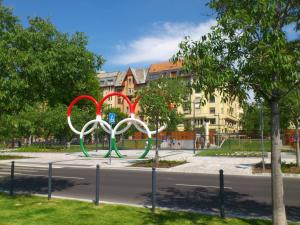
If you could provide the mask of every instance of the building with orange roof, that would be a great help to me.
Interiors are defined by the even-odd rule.
[[[230,103],[226,103],[222,101],[222,96],[217,92],[212,94],[210,98],[205,105],[201,105],[200,101],[204,94],[198,90],[192,90],[192,92],[188,97],[187,101],[191,102],[191,104],[187,105],[183,108],[181,107],[177,110],[184,115],[185,123],[178,126],[178,130],[185,130],[193,128],[196,130],[208,126],[209,132],[220,133],[229,133],[236,132],[240,129],[239,125],[240,115],[242,113],[242,109],[237,100]],[[147,68],[136,69],[130,67],[126,72],[100,73],[98,75],[99,81],[104,95],[115,91],[124,93],[133,101],[134,95],[137,90],[147,83],[163,77],[173,78],[178,77],[182,77],[192,83],[192,76],[184,72],[182,68],[182,62],[170,63],[172,62],[164,62],[152,64]],[[119,108],[123,113],[128,113],[129,109],[123,99],[119,97],[112,96],[110,100],[106,103],[111,107]],[[137,106],[137,111],[140,109]]]

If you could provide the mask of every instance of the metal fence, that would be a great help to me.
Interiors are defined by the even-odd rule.
[[[99,205],[104,199],[105,192],[109,190],[104,184],[107,180],[107,174],[97,164],[94,169],[81,167],[81,171],[86,172],[82,180],[76,181],[80,177],[74,177],[66,172],[65,172],[63,177],[61,166],[64,166],[64,168],[77,166],[79,165],[68,165],[53,163],[46,164],[44,163],[29,163],[11,161],[11,164],[0,164],[0,191],[9,193],[12,196],[16,194],[35,194],[47,196],[50,201],[53,196],[53,192],[55,193],[54,197],[75,197],[79,194],[69,189],[85,190],[85,198],[91,200],[95,205]],[[167,195],[172,194],[175,190],[171,187],[166,190],[164,188],[160,188],[160,184],[164,178],[160,178],[161,173],[156,170],[156,168],[149,168],[147,175],[149,187],[149,192],[140,194],[143,199],[143,205],[149,205],[153,213],[155,213],[156,208],[161,206],[161,203],[168,206],[177,208],[182,203],[182,196],[178,196],[178,200],[174,202],[169,199]],[[226,192],[224,188],[224,175],[223,170],[220,170],[219,176],[212,182],[219,185],[218,191],[213,191],[210,193],[217,202],[214,200],[214,207],[219,208],[219,213],[221,217],[225,217],[225,198]],[[199,204],[200,208],[202,208],[200,198],[198,202],[194,202],[192,206]],[[204,188],[202,195],[204,196],[208,194]],[[119,188],[121,193],[122,187],[119,185],[113,188]],[[200,194],[198,188],[194,194]],[[192,197],[188,193],[186,198]],[[128,176],[125,171],[124,176]],[[166,203],[166,199],[171,201]],[[180,183],[180,180],[176,181]],[[66,192],[63,190],[69,190]],[[189,202],[188,198],[187,203]]]

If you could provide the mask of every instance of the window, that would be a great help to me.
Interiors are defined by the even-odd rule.
[[[107,79],[108,85],[112,85],[113,84],[113,80],[112,79],[108,79],[108,81]]]
[[[155,80],[159,78],[159,74],[155,74],[151,75],[151,80]]]
[[[134,89],[130,88],[128,90],[128,94],[130,95],[134,94]]]
[[[200,88],[196,88],[195,91],[195,93],[200,93],[201,92]]]
[[[104,85],[105,84],[105,80],[100,80],[100,85]]]
[[[185,114],[189,114],[190,112],[190,108],[191,106],[188,98],[185,98],[185,100],[182,105],[183,109]]]
[[[215,114],[215,108],[214,107],[210,107],[209,112],[211,114]]]
[[[132,78],[130,76],[128,79],[128,83],[131,84],[132,82]]]
[[[120,97],[118,97],[118,104],[122,104],[122,98]]]
[[[211,103],[215,103],[215,96],[211,95],[209,99],[210,104]]]
[[[173,78],[175,78],[177,76],[177,72],[175,71],[171,72],[171,73],[170,77]]]
[[[212,124],[216,124],[216,119],[210,119],[210,123]]]
[[[195,106],[195,109],[200,109],[201,105],[200,104],[201,99],[198,97],[197,98],[196,97],[194,101],[196,102],[194,102]]]
[[[195,102],[195,109],[200,109],[200,103]]]

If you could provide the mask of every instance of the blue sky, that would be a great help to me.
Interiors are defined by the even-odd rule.
[[[73,33],[79,31],[84,32],[89,38],[89,42],[88,49],[96,53],[103,55],[106,60],[103,69],[107,71],[126,70],[129,66],[136,67],[143,67],[155,62],[166,61],[176,52],[178,44],[186,35],[190,36],[196,40],[209,31],[211,26],[215,24],[215,15],[206,5],[207,0],[109,0],[109,1],[85,0],[4,0],[4,5],[13,8],[14,14],[18,16],[23,24],[27,26],[27,17],[39,16],[45,18],[49,18],[61,32]],[[292,39],[297,38],[290,26],[287,30]]]
[[[190,35],[194,37],[200,36],[208,31],[210,26],[214,23],[214,18],[213,13],[206,5],[206,1],[196,0],[128,0],[124,1],[120,0],[99,1],[95,0],[23,0],[4,0],[4,5],[13,8],[14,14],[18,16],[23,24],[27,25],[27,17],[39,16],[45,18],[49,18],[57,26],[60,31],[71,33],[78,31],[84,32],[89,38],[89,42],[88,49],[96,53],[103,55],[106,60],[104,70],[109,71],[126,69],[130,66],[136,67],[143,66],[147,66],[152,63],[162,61],[167,61],[172,54],[176,52],[178,42],[186,35]]]

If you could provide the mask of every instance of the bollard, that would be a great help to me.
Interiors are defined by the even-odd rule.
[[[99,164],[97,164],[96,169],[96,192],[95,205],[99,205],[99,198],[100,182],[100,169]]]
[[[51,198],[52,190],[52,164],[50,161],[48,171],[48,200],[52,199]]]
[[[11,164],[11,173],[10,188],[10,194],[11,196],[14,195],[14,171],[15,167],[14,169],[15,165],[14,167],[14,161],[12,161]]]
[[[152,213],[155,213],[156,203],[156,168],[154,167],[152,167]]]
[[[224,207],[224,174],[222,168],[220,171],[219,169],[220,178],[219,176],[220,182],[220,187],[219,192],[220,190],[219,194],[220,202],[220,214],[221,218],[225,218]]]

